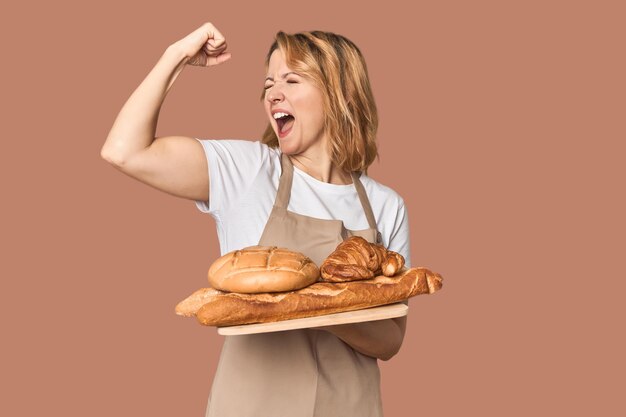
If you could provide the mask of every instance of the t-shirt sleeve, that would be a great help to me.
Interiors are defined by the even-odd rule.
[[[244,140],[229,140],[197,139],[203,146],[208,166],[210,182],[208,201],[195,201],[196,207],[202,212],[215,216],[233,206],[250,188],[257,174],[269,160],[269,148],[260,142],[256,142]]]
[[[410,249],[409,224],[408,219],[408,212],[403,200],[401,198],[389,243],[388,249],[396,252],[402,255],[405,259],[405,265],[407,268],[411,268]],[[405,305],[409,306],[409,300],[407,299],[402,301]]]
[[[402,199],[401,198],[400,202],[390,238],[388,248],[390,250],[401,254],[405,259],[405,265],[411,268],[410,249],[409,224],[408,217],[408,212]]]

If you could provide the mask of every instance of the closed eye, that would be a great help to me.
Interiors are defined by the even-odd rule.
[[[300,82],[296,80],[295,80],[287,80],[287,83],[292,84],[296,84]],[[264,86],[264,89],[266,90],[272,87],[274,85],[268,85]]]

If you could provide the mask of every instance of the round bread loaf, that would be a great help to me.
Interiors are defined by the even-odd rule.
[[[228,253],[217,259],[211,266],[208,272],[208,281],[213,288],[223,291],[245,293],[282,292],[297,290],[313,284],[318,280],[320,272],[316,264],[310,259],[301,253],[282,248],[265,246],[252,246]]]

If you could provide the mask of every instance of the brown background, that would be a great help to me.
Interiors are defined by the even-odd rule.
[[[234,58],[215,69],[185,68],[162,108],[157,134],[258,140],[266,121],[258,99],[264,76],[263,59],[275,32],[319,29],[338,32],[353,40],[365,54],[380,115],[380,159],[369,174],[402,194],[409,208],[413,264],[431,268],[445,276],[445,288],[436,295],[413,298],[405,341],[399,355],[381,364],[385,416],[429,416],[624,415],[624,323],[624,268],[617,256],[624,255],[625,46],[624,9],[619,1],[482,1],[384,2],[370,6],[339,1],[223,3],[186,1],[163,3],[137,1],[25,3],[2,15],[3,208],[2,372],[5,385],[1,415],[107,416],[112,415],[203,416],[223,338],[213,329],[174,315],[174,304],[205,284],[206,270],[219,251],[213,219],[197,211],[192,202],[170,196],[129,178],[99,158],[100,149],[120,108],[169,45],[210,20],[225,34]]]

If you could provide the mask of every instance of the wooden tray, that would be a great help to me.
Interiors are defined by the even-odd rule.
[[[275,322],[222,327],[218,327],[218,333],[222,335],[238,335],[262,333],[290,330],[342,324],[372,321],[392,318],[404,316],[408,314],[408,306],[401,302],[392,304],[364,309],[319,316],[287,320]]]

